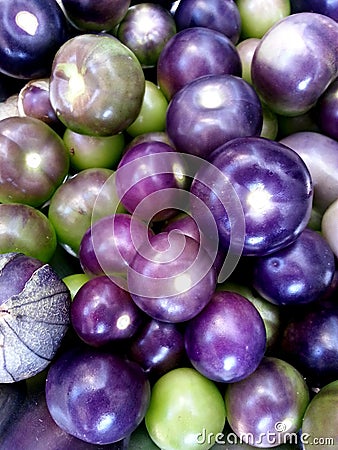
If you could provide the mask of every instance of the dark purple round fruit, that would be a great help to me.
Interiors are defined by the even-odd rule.
[[[234,44],[238,42],[241,30],[241,17],[236,4],[235,0],[181,0],[178,5],[174,13],[174,17],[179,31],[180,30],[192,27],[200,26],[216,30],[224,34],[231,39]]]
[[[334,301],[329,305],[325,305],[320,302],[312,305],[306,309],[302,308],[295,314],[288,318],[282,334],[281,349],[284,358],[296,367],[308,380],[308,384],[316,388],[321,387],[328,383],[338,379],[338,308]]]
[[[139,218],[145,221],[161,221],[169,218],[176,214],[176,210],[173,206],[179,191],[185,187],[187,183],[185,174],[187,170],[184,158],[169,145],[163,142],[155,141],[150,141],[137,144],[128,148],[122,157],[118,165],[116,175],[116,190],[122,204],[128,212],[132,213]],[[158,195],[156,198],[154,194]]]
[[[214,262],[214,264],[217,274],[219,274],[226,256],[225,252],[222,248],[218,248],[215,241],[211,241],[203,234],[202,230],[192,216],[186,213],[179,213],[166,223],[162,229],[165,232],[169,232],[175,230],[187,235],[191,237],[200,243],[207,251]]]
[[[266,333],[266,353],[272,354],[275,348],[279,343],[281,326],[282,324],[282,312],[279,307],[266,300],[262,297],[250,286],[249,281],[252,276],[248,276],[247,283],[243,280],[235,282],[231,279],[223,283],[218,285],[217,290],[235,292],[243,296],[253,304],[260,314],[265,325]],[[242,274],[242,271],[238,272]]]
[[[49,76],[54,55],[59,48],[70,36],[68,23],[58,3],[54,0],[46,0],[42,2],[39,0],[30,0],[28,3],[21,0],[0,0],[0,7],[1,12],[0,21],[0,71],[15,78],[30,79]]]
[[[287,443],[287,437],[301,430],[302,418],[309,401],[309,390],[303,377],[292,365],[278,358],[265,356],[255,372],[245,379],[227,386],[225,397],[228,423],[232,429],[238,436],[242,436],[244,442],[257,447],[266,448],[275,447],[280,444]]]
[[[119,441],[113,444],[102,447],[84,441],[72,436],[61,429],[52,418],[47,408],[44,389],[38,391],[28,392],[26,399],[19,404],[11,421],[5,432],[1,434],[1,445],[2,449],[6,449],[13,448],[29,450],[56,450],[60,449],[65,450],[104,450],[125,450],[126,442],[128,439]]]
[[[220,291],[213,294],[211,300],[198,315],[188,322],[185,331],[185,346],[188,357],[195,369],[211,380],[226,383],[232,383],[244,379],[256,370],[264,355],[266,347],[266,332],[263,320],[257,309],[248,299],[237,293],[229,291]]]
[[[226,74],[224,75],[211,75],[198,78],[187,84],[174,96],[169,104],[167,111],[166,130],[177,151],[195,155],[209,160],[212,151],[226,142],[235,138],[249,136],[260,136],[263,120],[261,103],[253,87],[241,78],[233,75]]]
[[[196,175],[191,187],[191,193],[195,195],[206,204],[213,214],[218,227],[220,242],[227,249],[233,232],[234,234],[240,218],[227,213],[227,206],[233,188],[241,203],[245,224],[243,249],[239,243],[236,251],[248,256],[259,256],[269,254],[278,250],[293,242],[305,228],[310,218],[312,206],[312,180],[308,169],[299,155],[288,147],[272,140],[259,137],[235,138],[213,151],[209,161],[220,171],[220,175],[215,177],[216,172],[208,166],[204,166]],[[212,183],[209,175],[213,174]],[[199,207],[196,205],[196,216]]]
[[[177,324],[160,321],[152,319],[140,327],[140,328],[130,341],[130,345],[128,349],[128,357],[138,363],[149,377],[156,379],[173,369],[177,367],[185,361],[185,353],[183,332],[178,328]]]
[[[130,7],[123,19],[119,24],[116,31],[116,35],[120,41],[133,51],[143,67],[155,67],[157,63],[159,56],[165,45],[171,37],[175,35],[176,31],[176,25],[173,17],[165,7],[157,3],[144,2]]]
[[[134,431],[144,418],[150,399],[150,385],[143,371],[138,364],[127,360],[116,354],[85,347],[74,348],[60,355],[51,365],[46,380],[46,398],[47,406],[52,417],[59,427],[71,435],[93,444],[109,444],[123,439],[128,436]]]
[[[37,79],[31,80],[23,86],[18,95],[18,107],[20,116],[30,116],[41,120],[58,132],[63,132],[63,126],[56,116],[55,112],[50,103],[49,88],[49,78],[41,78]]]
[[[90,0],[62,0],[62,4],[68,19],[78,30],[95,32],[112,30],[117,25],[118,25],[125,15],[130,5],[130,0],[102,0],[98,3]]]
[[[226,36],[218,31],[202,27],[191,27],[178,32],[166,43],[158,59],[157,66],[157,78],[158,84],[165,96],[169,100],[184,86],[195,79],[207,75],[218,75],[231,74],[237,76],[241,76],[242,69],[240,59],[236,48],[232,41]]]
[[[81,241],[79,252],[79,259],[84,272],[92,276],[104,275],[113,276],[122,276],[121,281],[127,274],[128,268],[141,246],[153,235],[153,231],[142,221],[129,214],[116,213],[100,219],[89,228],[85,233]]]
[[[132,337],[136,332],[141,324],[143,319],[143,315],[133,301],[129,293],[116,284],[112,279],[106,276],[98,276],[86,282],[79,290],[76,294],[71,304],[70,315],[71,323],[78,336],[86,343],[95,347],[99,347],[112,342],[124,340]]]
[[[321,298],[327,292],[331,285],[335,271],[335,256],[329,245],[322,235],[316,231],[309,229],[305,229],[297,238],[294,242],[289,245],[266,256],[256,258],[253,263],[253,277],[252,282],[255,289],[262,297],[274,304],[281,305],[298,305],[312,302]]]
[[[173,231],[169,233],[163,232],[151,237],[149,241],[142,245],[128,268],[127,277],[128,289],[133,299],[140,309],[154,319],[172,323],[184,322],[198,314],[209,302],[216,287],[216,273],[212,260],[206,250],[200,246],[199,242],[192,238],[179,232]]]
[[[251,73],[253,83],[262,100],[273,112],[287,116],[297,116],[309,111],[337,76],[337,69],[338,59],[336,43],[338,39],[338,23],[331,18],[321,14],[304,12],[296,14],[292,14],[280,20],[265,33],[256,49],[252,62]]]

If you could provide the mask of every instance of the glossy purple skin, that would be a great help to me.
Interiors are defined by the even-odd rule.
[[[67,17],[74,26],[80,30],[85,31],[108,31],[113,29],[124,17],[130,5],[130,0],[102,0],[98,3],[90,0],[61,0],[66,13]]]
[[[148,376],[153,380],[158,378],[169,371],[179,366],[184,360],[185,356],[184,339],[183,332],[178,328],[177,324],[160,321],[151,318],[145,325],[141,327],[137,333],[132,339],[128,348],[128,357],[140,365]]]
[[[291,149],[277,142],[259,137],[247,137],[234,139],[215,150],[211,156],[210,162],[217,167],[232,185],[240,200],[246,226],[242,254],[246,256],[263,256],[279,250],[293,242],[305,228],[310,218],[312,206],[312,182],[309,171],[300,157]],[[200,198],[213,213],[218,227],[220,242],[227,249],[231,238],[231,222],[236,220],[236,217],[229,217],[224,207],[225,197],[224,178],[220,177],[213,182],[211,191],[208,170],[202,169],[196,176],[199,181],[194,180],[191,187],[191,193]],[[206,184],[200,183],[204,179]]]
[[[200,26],[216,30],[226,35],[235,44],[238,42],[241,30],[241,17],[237,5],[234,0],[181,0],[176,9],[174,15],[178,30],[180,30],[191,27]]]
[[[28,3],[21,0],[0,0],[1,17],[0,22],[1,37],[0,56],[0,71],[15,78],[30,79],[48,76],[54,55],[58,49],[69,37],[69,32],[68,23],[60,7],[55,0],[45,0],[42,4],[40,0],[30,0]],[[31,21],[33,22],[32,27],[27,24]],[[25,16],[29,17],[28,21]],[[20,24],[22,20],[23,25]]]
[[[264,357],[256,371],[244,380],[228,385],[225,395],[225,401],[228,421],[233,431],[239,435],[243,432],[243,441],[252,445],[265,448],[273,447],[285,441],[288,434],[297,432],[300,428],[302,418],[309,401],[309,393],[308,388],[301,374],[290,364],[280,359],[273,357]]]
[[[227,383],[237,382],[249,376],[258,366],[264,355],[266,347],[266,335],[265,326],[261,316],[258,311],[249,300],[237,293],[228,291],[215,292],[209,304],[194,318],[188,322],[185,331],[185,347],[187,355],[195,369],[211,380]]]
[[[316,116],[318,125],[323,133],[332,138],[338,140],[338,79],[330,85],[320,98],[317,103],[315,108],[317,116]],[[337,12],[338,10],[338,3],[337,5]]]
[[[290,134],[279,141],[283,144],[286,145],[295,151],[303,160],[307,166],[310,172],[313,184],[314,194],[313,203],[313,207],[322,214],[328,207],[338,196],[338,142],[322,133],[307,131]]]
[[[134,137],[129,143],[127,141],[124,151],[125,151],[137,144],[143,143],[145,142],[158,141],[163,142],[171,146],[173,146],[166,132],[167,131],[158,131],[154,132],[146,132]]]
[[[20,113],[22,115],[33,117],[42,120],[54,129],[60,131],[63,129],[61,123],[58,119],[51,105],[49,95],[49,81],[46,79],[33,80],[29,81],[19,92],[18,104]]]
[[[303,308],[291,316],[287,321],[282,334],[281,347],[282,354],[284,358],[300,370],[303,375],[307,378],[309,385],[316,387],[321,387],[330,382],[338,379],[338,306],[332,301],[330,305],[320,302],[312,305],[305,310]]]
[[[78,336],[87,344],[96,347],[102,346],[109,343],[127,339],[133,336],[143,321],[143,315],[132,300],[128,292],[124,290],[119,286],[110,278],[106,276],[99,276],[89,280],[83,285],[76,294],[71,304],[70,315],[71,323]]]
[[[176,25],[173,17],[167,9],[159,4],[151,3],[142,3],[129,8],[125,16],[119,25],[116,34],[119,40],[131,49],[138,58],[143,67],[154,67],[163,48],[167,42],[176,32]]]
[[[185,322],[198,314],[209,302],[214,292],[216,285],[216,271],[208,254],[194,239],[177,232],[166,233],[162,232],[150,238],[149,244],[142,246],[133,260],[127,273],[128,290],[138,307],[152,318],[158,320],[171,323]]]
[[[250,286],[251,276],[246,274],[246,280],[243,280],[243,275],[241,277],[239,281],[233,282],[231,278],[227,281],[218,285],[217,290],[223,290],[235,292],[241,295],[250,301],[256,308],[260,314],[264,322],[266,331],[266,354],[272,354],[279,343],[282,316],[282,312],[279,307],[264,299]],[[242,268],[239,272],[239,274],[245,273]]]
[[[209,160],[211,152],[224,143],[237,137],[254,136],[259,136],[262,128],[262,107],[259,99],[252,86],[241,78],[233,75],[209,75],[195,80],[183,87],[173,98],[169,104],[167,111],[166,126],[167,133],[178,151],[195,155]]]
[[[300,13],[290,15],[279,21],[264,35],[255,52],[252,62],[251,73],[253,83],[262,99],[273,112],[288,116],[297,116],[310,110],[324,92],[337,76],[338,57],[336,49],[336,44],[338,40],[338,24],[331,18],[320,14],[312,13]]]
[[[290,0],[291,10],[292,13],[309,12],[319,13],[328,16],[337,21],[338,21],[338,0]]]
[[[143,419],[149,403],[150,395],[150,387],[148,379],[139,365],[110,352],[101,351],[87,347],[74,348],[63,353],[51,365],[47,375],[46,384],[46,400],[48,409],[52,417],[60,428],[73,436],[93,444],[109,444],[125,438],[136,429]]]
[[[100,446],[88,443],[82,440],[78,439],[62,430],[53,420],[48,410],[46,403],[44,390],[31,393],[17,406],[15,415],[9,426],[1,436],[1,448],[6,449],[45,450],[123,450],[127,450],[127,444],[128,438],[116,443],[104,446]]]
[[[169,0],[150,0],[149,3],[152,3],[159,4],[169,10],[174,2]],[[141,0],[131,0],[131,6],[142,3],[145,3]]]
[[[327,242],[318,232],[306,228],[298,237],[295,241],[286,247],[269,255],[256,259],[253,265],[253,286],[261,296],[272,303],[279,305],[295,305],[309,303],[318,299],[325,294],[331,285],[335,271],[335,259],[334,254]]]
[[[157,68],[157,83],[168,100],[185,85],[199,77],[212,74],[216,75],[229,74],[241,76],[242,70],[241,62],[236,47],[228,37],[218,31],[202,27],[193,27],[182,30],[177,33],[166,43],[158,59]]]
[[[135,213],[140,218],[144,220],[151,220],[155,221],[164,220],[176,214],[175,208],[165,208],[166,205],[172,205],[179,190],[185,187],[185,177],[177,178],[175,171],[184,175],[186,172],[184,160],[171,146],[163,142],[155,141],[148,141],[129,147],[122,157],[118,165],[116,175],[116,190],[121,202],[128,212]],[[153,212],[154,200],[151,195],[157,192],[160,196],[158,200],[158,208]],[[149,196],[148,202],[140,203]]]
[[[181,213],[183,214],[179,214],[172,219],[163,227],[161,231],[168,232],[173,230],[177,230],[191,237],[201,243],[201,231],[193,217],[185,213]],[[222,248],[218,248],[216,254],[213,242],[209,243],[206,237],[203,241],[203,244],[208,252],[210,256],[214,261],[214,265],[217,273],[220,271],[224,261],[226,255],[224,250]]]
[[[128,214],[120,213],[107,216],[100,219],[89,228],[84,235],[81,241],[79,252],[79,257],[80,263],[85,273],[92,276],[103,275],[126,275],[129,266],[143,242],[148,239],[153,233],[144,222],[142,222]]]

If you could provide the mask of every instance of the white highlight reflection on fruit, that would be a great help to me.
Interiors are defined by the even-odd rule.
[[[41,157],[38,153],[34,152],[31,152],[26,155],[26,162],[27,166],[33,169],[36,169],[40,166],[41,162]]]
[[[131,322],[130,316],[127,314],[123,314],[125,315],[120,316],[117,321],[117,327],[119,330],[123,330],[127,329]]]
[[[184,273],[175,277],[174,283],[175,289],[176,289],[178,293],[184,292],[190,289],[192,286],[193,285],[191,277],[189,274]]]
[[[30,35],[33,36],[35,35],[39,26],[39,23],[36,16],[30,12],[28,11],[20,11],[16,14],[15,19],[15,21],[18,27]]]

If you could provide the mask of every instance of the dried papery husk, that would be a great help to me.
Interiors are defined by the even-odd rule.
[[[70,293],[66,285],[50,265],[42,263],[32,272],[20,292],[11,295],[4,301],[4,295],[0,292],[2,299],[0,306],[0,383],[11,383],[30,378],[46,368],[55,355],[69,326]],[[8,253],[0,255],[0,278],[6,275],[6,265],[15,262],[16,258],[22,260],[22,253]],[[31,262],[32,258],[27,256],[27,263]]]

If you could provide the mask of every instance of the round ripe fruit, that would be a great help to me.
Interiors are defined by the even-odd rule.
[[[199,449],[206,450],[212,447],[216,434],[222,432],[225,423],[226,413],[222,396],[216,385],[210,380],[206,378],[194,369],[181,367],[172,370],[161,377],[153,386],[150,404],[145,417],[145,423],[149,434],[153,441],[163,450],[195,450]],[[203,431],[212,437],[210,441],[203,439]]]

